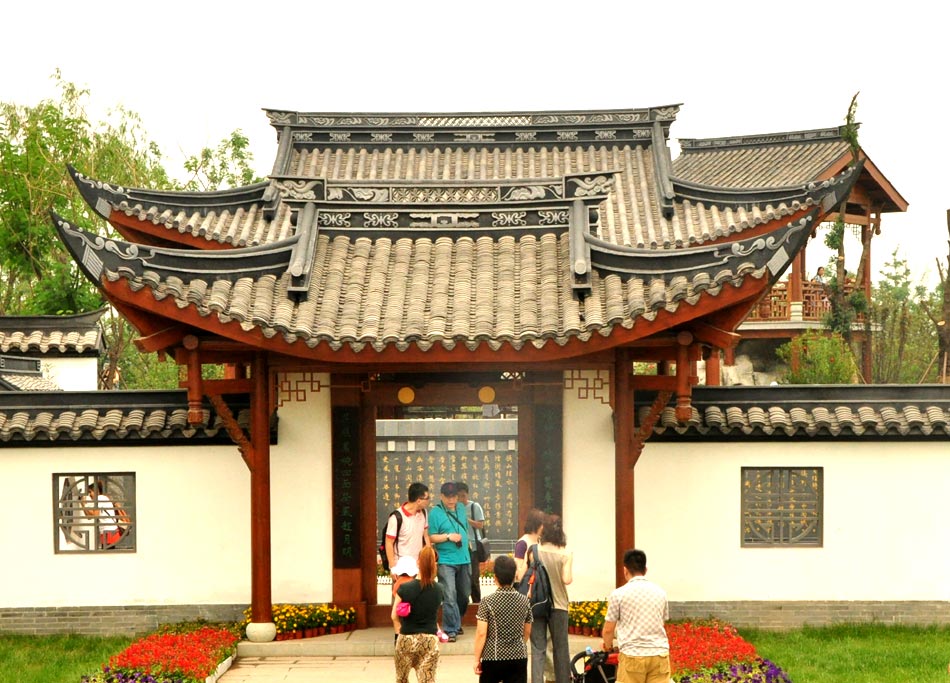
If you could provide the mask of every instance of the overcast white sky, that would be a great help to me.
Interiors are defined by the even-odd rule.
[[[886,215],[873,260],[875,277],[894,249],[911,263],[915,278],[936,282],[935,257],[948,257],[946,211],[950,206],[949,57],[944,21],[938,3],[879,3],[721,2],[474,2],[212,2],[169,0],[165,2],[17,3],[0,11],[6,29],[0,45],[0,101],[32,104],[55,94],[49,76],[59,67],[66,79],[91,89],[93,115],[119,103],[141,115],[147,133],[162,146],[170,172],[180,168],[183,157],[216,143],[238,127],[250,138],[258,174],[268,174],[276,149],[276,136],[262,108],[316,111],[465,111],[630,108],[682,103],[671,138],[711,137],[828,127],[842,124],[852,95],[859,90],[860,144],[911,206],[906,214]],[[825,260],[809,248],[810,271]],[[858,249],[852,248],[847,267],[855,268]]]

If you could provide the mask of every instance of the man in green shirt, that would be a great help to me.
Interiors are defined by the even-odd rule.
[[[462,632],[461,622],[470,597],[471,585],[471,570],[468,533],[468,525],[464,506],[458,500],[458,491],[455,482],[444,482],[440,490],[440,502],[429,512],[429,539],[439,556],[437,573],[439,582],[444,587],[443,618],[443,628],[449,639],[453,643]]]

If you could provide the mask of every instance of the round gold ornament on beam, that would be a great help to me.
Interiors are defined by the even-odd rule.
[[[482,386],[478,391],[478,399],[483,404],[490,404],[495,402],[496,397],[496,393],[493,387],[489,386]]]

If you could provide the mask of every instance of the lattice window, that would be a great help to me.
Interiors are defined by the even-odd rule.
[[[742,514],[742,547],[822,547],[823,508],[823,468],[742,468],[741,514]]]
[[[135,473],[53,473],[53,500],[55,527],[55,542],[54,551],[58,553],[81,552],[130,552],[135,550]]]

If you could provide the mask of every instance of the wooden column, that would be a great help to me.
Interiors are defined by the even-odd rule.
[[[333,541],[332,599],[336,605],[356,608],[357,628],[389,624],[389,605],[376,609],[376,546],[380,531],[377,527],[375,497],[376,486],[375,429],[376,408],[370,400],[370,387],[361,376],[354,374],[332,374],[331,379],[332,432],[331,458],[333,513]]]
[[[622,585],[624,579],[621,565],[624,552],[635,547],[634,480],[634,471],[632,465],[632,448],[634,421],[634,411],[632,381],[632,363],[627,349],[617,349],[612,374],[614,389],[615,490],[615,527],[616,531],[615,548],[615,567],[616,585]]]
[[[535,484],[535,466],[536,454],[534,445],[535,423],[534,387],[526,387],[523,391],[525,396],[524,401],[518,404],[518,505],[518,526],[516,531],[519,535],[524,526],[528,511],[535,506],[534,496]]]
[[[862,281],[860,285],[868,303],[868,310],[865,314],[866,318],[870,316],[871,288],[871,261],[872,237],[879,229],[880,211],[875,214],[869,205],[867,215],[867,224],[862,227],[862,244],[867,241],[868,247],[864,255],[865,259],[862,269]],[[873,348],[872,339],[873,333],[871,325],[865,325],[865,335],[862,347],[862,370],[865,383],[871,383],[873,370],[872,356]]]
[[[805,252],[803,249],[794,260],[793,264],[789,277],[789,302],[803,302],[803,282],[805,274]]]
[[[270,429],[269,370],[265,353],[256,353],[253,365],[253,391],[251,397],[251,466],[250,470],[251,488],[251,556],[252,560],[251,583],[251,621],[255,623],[272,623],[271,562],[271,518],[269,461]]]
[[[712,347],[709,356],[706,361],[706,386],[721,386],[721,370],[720,349],[716,347]]]
[[[376,461],[376,422],[377,416],[376,407],[369,404],[367,393],[362,393],[360,405],[360,495],[362,502],[360,517],[361,538],[373,540],[362,544],[360,552],[362,566],[375,568],[377,559],[377,547],[379,532],[377,528],[376,505],[377,476]],[[377,579],[375,571],[362,571],[362,581],[360,601],[369,604],[377,604]]]

